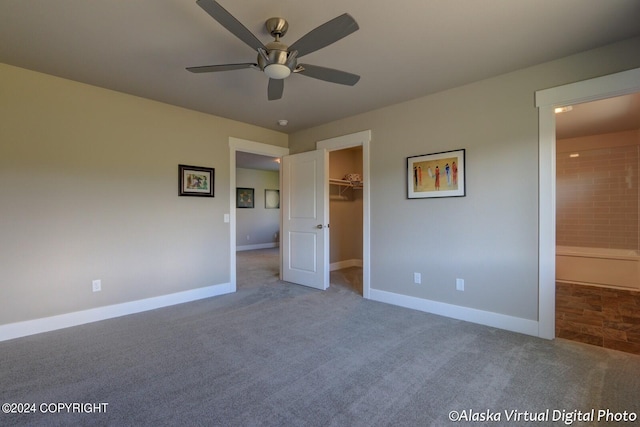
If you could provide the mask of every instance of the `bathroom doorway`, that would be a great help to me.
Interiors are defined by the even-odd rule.
[[[640,328],[640,317],[629,307],[637,307],[640,300],[640,218],[639,214],[640,116],[640,92],[563,107],[556,110],[556,336],[593,345],[640,354],[640,335],[634,331]]]
[[[539,296],[538,336],[549,339],[555,338],[556,308],[556,237],[556,119],[555,108],[578,104],[621,95],[640,92],[640,68],[637,68],[613,74],[551,88],[540,90],[535,93],[535,104],[538,109],[539,127],[539,264],[538,270]]]

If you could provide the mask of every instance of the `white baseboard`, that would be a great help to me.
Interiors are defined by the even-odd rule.
[[[370,289],[370,299],[377,301],[434,314],[511,331],[534,336],[538,336],[539,332],[538,321],[526,319],[460,306],[419,298],[374,289]]]
[[[21,337],[70,327],[146,311],[230,293],[234,291],[230,283],[215,285],[166,295],[102,307],[43,318],[3,325],[0,325],[0,342]]]
[[[363,267],[363,260],[359,259],[349,259],[351,260],[346,260],[333,263],[330,264],[330,271],[331,271],[352,267]]]
[[[250,245],[236,246],[236,251],[243,251],[260,249],[275,248],[280,246],[277,242],[272,242],[274,243],[270,243],[258,244]]]

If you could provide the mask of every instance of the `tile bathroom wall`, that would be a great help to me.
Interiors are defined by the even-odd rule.
[[[630,131],[558,141],[556,189],[557,187],[557,244],[563,246],[575,246],[601,248],[639,249],[639,176],[638,171],[640,134],[636,131]]]

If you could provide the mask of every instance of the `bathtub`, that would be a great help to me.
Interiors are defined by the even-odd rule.
[[[556,246],[556,281],[597,285],[620,288],[640,290],[640,254],[636,250]]]

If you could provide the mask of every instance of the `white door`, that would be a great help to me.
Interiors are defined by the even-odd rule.
[[[328,197],[328,151],[323,149],[283,157],[281,196],[283,220],[282,229],[283,260],[282,275],[283,280],[324,290],[329,286]]]

